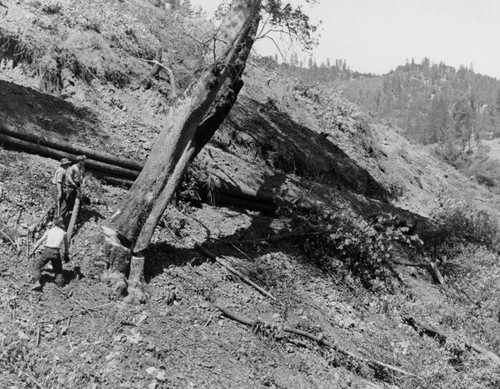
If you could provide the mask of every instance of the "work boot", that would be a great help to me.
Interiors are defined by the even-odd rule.
[[[64,287],[64,279],[63,274],[56,274],[55,279],[55,284],[59,287]]]
[[[40,282],[41,281],[36,281],[34,285],[31,288],[32,291],[41,292],[42,290],[42,286]]]

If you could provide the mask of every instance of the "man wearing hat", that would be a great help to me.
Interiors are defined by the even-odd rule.
[[[55,215],[65,217],[68,211],[66,204],[65,182],[66,180],[67,170],[71,165],[71,161],[66,158],[61,158],[60,164],[53,177],[52,181],[52,185],[49,191],[55,201],[57,214]]]

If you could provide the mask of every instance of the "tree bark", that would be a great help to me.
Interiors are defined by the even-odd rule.
[[[237,56],[229,71],[228,78],[225,84],[226,90],[220,97],[211,114],[202,121],[197,128],[191,141],[191,144],[180,159],[176,168],[180,173],[180,176],[174,174],[168,181],[166,186],[155,203],[151,212],[145,223],[141,232],[136,242],[135,250],[144,250],[150,242],[157,224],[163,214],[187,168],[197,155],[210,140],[229,113],[236,100],[239,93],[243,85],[241,78],[252,46],[256,35],[258,24],[258,19],[255,20],[248,28],[237,50]]]
[[[111,219],[109,224],[119,237],[120,241],[137,253],[146,248],[149,243],[151,235],[189,164],[203,145],[196,142],[199,126],[227,78],[231,74],[248,36],[253,32],[258,16],[260,0],[235,0],[226,15],[214,40],[213,54],[215,61],[211,67],[203,71],[190,96],[179,102],[170,112],[167,125],[158,137],[143,170]]]

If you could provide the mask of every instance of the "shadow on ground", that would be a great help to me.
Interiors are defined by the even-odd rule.
[[[0,80],[0,120],[13,127],[23,129],[28,131],[57,136],[65,140],[76,135],[80,137],[86,136],[90,137],[99,135],[98,129],[102,126],[96,114],[87,108],[78,107],[60,98],[11,82]]]

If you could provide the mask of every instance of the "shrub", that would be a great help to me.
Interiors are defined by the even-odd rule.
[[[497,219],[490,213],[484,210],[480,210],[470,204],[449,208],[445,208],[442,212],[433,217],[438,229],[435,234],[434,248],[435,252],[449,257],[453,257],[457,255],[462,245],[473,244],[484,246],[489,249],[498,250],[499,246],[499,229]]]
[[[309,234],[300,244],[307,255],[321,268],[327,269],[333,267],[340,260],[360,281],[368,290],[380,287],[390,290],[394,288],[392,277],[388,277],[392,272],[392,259],[401,255],[403,246],[406,251],[414,251],[421,243],[418,236],[409,234],[409,228],[398,224],[397,217],[380,212],[377,221],[366,220],[351,210],[346,208],[336,213],[325,211],[308,215],[302,215],[295,213],[292,225],[298,230],[317,231],[317,234]]]

